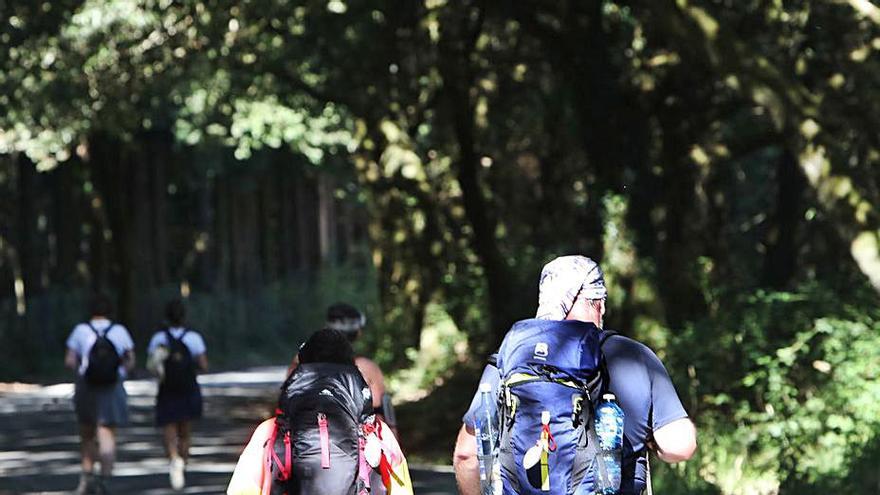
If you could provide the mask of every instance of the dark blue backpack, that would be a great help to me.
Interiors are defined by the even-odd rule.
[[[597,450],[597,441],[592,426],[594,404],[608,388],[608,379],[600,346],[611,333],[602,331],[593,325],[578,321],[533,320],[518,321],[505,337],[497,355],[497,365],[501,375],[501,385],[499,393],[500,451],[499,456],[504,493],[522,495],[573,494],[586,476],[590,476],[592,461]]]

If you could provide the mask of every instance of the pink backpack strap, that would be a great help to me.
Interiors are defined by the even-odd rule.
[[[318,423],[320,440],[321,456],[321,465],[322,469],[330,469],[330,452],[329,435],[327,419],[325,413],[318,413]]]
[[[362,433],[358,440],[359,445],[358,454],[358,476],[361,481],[361,489],[358,495],[363,495],[368,494],[371,488],[370,483],[370,473],[371,469],[366,460],[364,453],[366,441]]]
[[[283,436],[284,448],[284,461],[278,456],[275,450],[275,444],[278,435],[279,427],[277,421],[273,426],[272,432],[265,445],[264,457],[265,463],[263,476],[262,493],[267,494],[271,493],[273,483],[276,479],[279,481],[288,481],[292,474],[292,457],[290,431],[285,431]],[[277,475],[273,474],[273,469],[276,465],[278,470]]]
[[[271,493],[272,485],[274,480],[272,467],[274,462],[273,458],[275,457],[274,450],[274,445],[277,434],[279,428],[277,422],[273,423],[271,434],[264,445],[264,452],[263,456],[264,464],[262,476],[262,481],[261,494],[267,494]]]

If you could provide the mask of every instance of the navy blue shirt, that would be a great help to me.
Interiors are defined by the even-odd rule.
[[[676,420],[688,417],[669,376],[661,361],[652,350],[643,344],[621,335],[613,335],[607,339],[602,347],[610,378],[610,389],[617,397],[618,402],[625,414],[624,433],[625,437],[622,493],[640,493],[645,486],[646,459],[639,454],[645,449],[645,445],[652,432]],[[491,383],[494,392],[498,391],[500,372],[495,366],[487,365],[483,372],[480,383]],[[462,418],[463,423],[472,428],[479,403],[479,392],[474,397],[468,410]]]

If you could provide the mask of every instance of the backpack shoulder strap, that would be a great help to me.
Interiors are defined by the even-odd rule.
[[[92,324],[91,321],[84,322],[95,334],[99,338],[106,338],[112,328],[116,325],[114,322],[110,321],[108,327],[104,330],[103,334],[96,329]]]
[[[619,334],[618,332],[611,330],[602,330],[601,333],[599,340],[599,345],[601,350],[602,345],[611,337]]]
[[[496,350],[496,352],[490,355],[487,359],[487,364],[488,364],[497,368],[498,364],[497,365],[498,357],[498,353]]]
[[[164,330],[164,332],[168,341],[169,346],[174,342],[178,343],[182,343],[183,336],[186,332],[188,330],[184,329],[184,331],[179,338],[175,338],[171,332],[171,328],[167,326]]]

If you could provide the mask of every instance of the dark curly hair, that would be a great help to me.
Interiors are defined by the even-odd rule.
[[[354,351],[346,335],[341,331],[329,329],[323,329],[316,332],[304,343],[299,352],[299,360],[302,364],[323,362],[325,363],[354,364]]]

